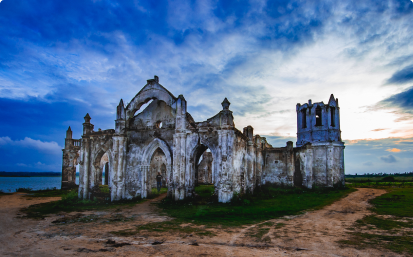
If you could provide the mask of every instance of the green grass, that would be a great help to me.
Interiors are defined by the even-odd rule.
[[[322,208],[345,196],[355,190],[350,188],[340,189],[326,188],[320,189],[280,188],[269,186],[264,186],[252,195],[245,195],[242,197],[237,197],[230,203],[225,204],[216,202],[214,196],[210,194],[213,188],[209,186],[200,186],[195,190],[199,196],[195,199],[175,202],[171,199],[164,199],[158,206],[162,209],[165,214],[175,218],[181,222],[191,222],[195,224],[230,226],[237,226],[255,223],[288,215],[295,215],[301,213],[306,210]]]
[[[51,202],[33,205],[30,206],[21,210],[24,214],[25,212],[27,218],[43,219],[46,215],[62,212],[69,212],[91,210],[101,210],[113,208],[125,207],[129,207],[134,205],[143,201],[143,200],[139,198],[128,200],[124,200],[111,202],[108,198],[96,198],[96,197],[92,200],[83,200],[78,198],[78,192],[75,188],[62,195],[62,199],[58,201]]]
[[[117,222],[126,222],[131,221],[135,218],[131,217],[125,217],[124,215],[120,214],[116,214],[109,217],[103,217],[95,214],[89,215],[75,214],[77,215],[71,216],[65,216],[61,218],[54,220],[52,223],[59,225],[65,224],[78,223],[105,223],[105,224]]]
[[[351,239],[339,241],[344,245],[350,245],[362,248],[370,247],[375,248],[382,247],[401,254],[409,254],[413,255],[413,234],[410,229],[413,228],[413,187],[396,187],[392,186],[385,189],[389,192],[369,201],[373,206],[371,209],[375,214],[364,217],[356,222],[355,232],[351,232]]]
[[[399,217],[413,217],[413,186],[408,188],[392,188],[388,189],[388,193],[380,196],[370,201],[374,206],[374,210],[377,214],[384,215],[393,215]]]
[[[413,182],[413,176],[376,176],[364,177],[359,176],[361,177],[346,177],[345,180],[346,182],[351,183],[358,183],[377,182]]]
[[[398,221],[393,218],[385,218],[375,215],[369,215],[357,221],[358,226],[369,226],[370,228],[384,230],[391,230],[403,228],[413,228],[413,222],[403,221]]]
[[[47,189],[43,190],[39,190],[35,191],[31,190],[32,191],[26,191],[27,195],[25,196],[30,197],[61,197],[66,195],[72,190],[62,190],[50,189]],[[76,188],[75,190],[77,190]],[[22,192],[21,190],[20,192]]]
[[[266,236],[263,240],[263,236],[267,234],[269,232],[270,228],[263,228],[257,227],[259,228],[254,227],[256,228],[249,229],[246,234],[248,236],[253,238],[257,241],[268,241],[267,237]]]
[[[361,249],[369,247],[373,248],[382,247],[391,251],[398,253],[413,254],[413,250],[412,237],[403,235],[403,236],[382,235],[356,232],[357,233],[352,233],[351,239],[347,240],[341,240],[340,243],[346,245],[352,246]]]
[[[216,196],[214,196],[214,186],[206,185],[200,185],[195,188],[196,197],[177,202],[167,198],[156,204],[161,208],[163,213],[176,219],[163,222],[154,222],[139,226],[135,228],[111,232],[119,236],[130,236],[147,232],[153,235],[161,235],[166,232],[170,232],[187,235],[194,234],[201,236],[211,236],[215,235],[207,228],[214,227],[236,227],[248,224],[251,224],[288,215],[293,215],[301,213],[306,210],[321,208],[345,196],[349,193],[356,190],[347,188],[343,189],[314,189],[314,190],[294,188],[277,188],[270,186],[265,186],[255,192],[254,195],[244,195],[244,197],[235,197],[231,203],[222,204],[216,202]],[[255,238],[258,241],[269,242],[271,237],[265,236],[271,227],[280,228],[285,224],[268,221],[260,224],[248,232],[248,236]]]
[[[214,193],[214,189],[215,190],[213,185],[200,185],[195,188],[195,192],[199,197],[204,198],[206,199],[212,197]]]
[[[151,193],[149,197],[147,198],[149,199],[157,197],[162,194],[167,193],[167,188],[163,187],[162,187],[160,191],[158,192],[157,188],[153,188],[151,189]]]
[[[391,187],[404,188],[408,188],[413,186],[413,182],[393,182],[373,181],[369,181],[371,182],[364,181],[360,181],[356,182],[351,182],[352,183],[346,185],[350,187],[361,188],[380,188],[385,189]],[[349,182],[347,182],[347,183],[351,183]]]
[[[120,236],[132,236],[137,234],[141,235],[147,232],[151,232],[151,236],[160,236],[165,234],[165,232],[172,232],[176,234],[187,236],[193,234],[200,236],[212,236],[216,235],[213,232],[209,231],[203,226],[199,227],[195,227],[191,225],[184,225],[174,220],[173,221],[155,222],[145,224],[136,226],[136,228],[132,229],[128,229],[124,230],[111,232],[113,234]]]

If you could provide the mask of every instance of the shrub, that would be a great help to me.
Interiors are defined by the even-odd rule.
[[[395,177],[391,176],[387,176],[383,178],[382,181],[385,182],[395,182],[395,180],[396,182]]]

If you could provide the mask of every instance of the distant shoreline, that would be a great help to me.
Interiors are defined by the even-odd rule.
[[[60,172],[10,172],[0,171],[0,177],[62,177],[62,173]],[[77,172],[76,177],[80,176],[79,175]]]

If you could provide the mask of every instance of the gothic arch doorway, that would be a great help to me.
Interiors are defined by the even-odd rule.
[[[100,150],[98,154],[96,156],[94,163],[94,170],[93,179],[94,185],[109,185],[110,183],[110,161],[110,156],[109,151]]]
[[[154,152],[151,159],[148,180],[151,189],[150,190],[157,187],[157,183],[156,176],[157,176],[159,172],[163,177],[162,182],[162,187],[166,187],[166,166],[167,162],[165,153],[163,152],[161,148],[157,148]]]
[[[191,175],[190,173],[191,180],[189,184],[190,185],[189,190],[196,193],[198,189],[196,188],[203,188],[201,190],[206,192],[210,190],[211,194],[215,192],[214,177],[214,161],[213,154],[209,148],[209,147],[201,143],[195,147],[191,156]]]
[[[156,188],[156,179],[157,172],[163,172],[163,177],[162,186],[169,186],[172,169],[172,155],[169,147],[167,143],[159,138],[155,138],[145,149],[143,153],[143,164],[141,165],[142,177],[142,197],[145,198],[152,192],[152,188]]]

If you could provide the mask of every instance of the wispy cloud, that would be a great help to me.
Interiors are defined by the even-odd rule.
[[[6,147],[10,146],[15,147],[23,147],[30,148],[34,150],[41,151],[51,154],[59,154],[60,156],[60,150],[63,148],[60,146],[55,142],[44,142],[40,140],[36,140],[26,137],[25,138],[21,140],[17,140],[13,141],[8,137],[0,137],[0,147]]]
[[[393,74],[392,77],[387,80],[387,84],[403,84],[411,82],[413,82],[413,65],[411,65],[406,67],[405,67],[402,69]]]
[[[413,52],[411,46],[413,25],[411,21],[413,6],[409,1],[375,1],[290,0],[282,1],[221,1],[217,0],[188,2],[160,0],[156,5],[151,1],[128,2],[106,1],[22,1],[18,6],[12,1],[1,1],[0,24],[0,118],[7,121],[0,129],[0,134],[15,139],[24,137],[40,139],[44,142],[63,142],[64,130],[71,124],[76,138],[80,138],[82,118],[89,111],[96,128],[113,128],[115,108],[121,97],[127,102],[140,90],[148,78],[158,75],[162,84],[176,95],[183,94],[188,102],[188,110],[197,121],[205,120],[221,110],[221,102],[226,96],[230,101],[237,128],[252,125],[257,134],[285,138],[294,138],[296,131],[295,103],[326,101],[331,93],[339,98],[341,109],[341,127],[343,138],[354,139],[397,137],[408,137],[412,122],[409,87]],[[366,111],[366,106],[376,107]]]

